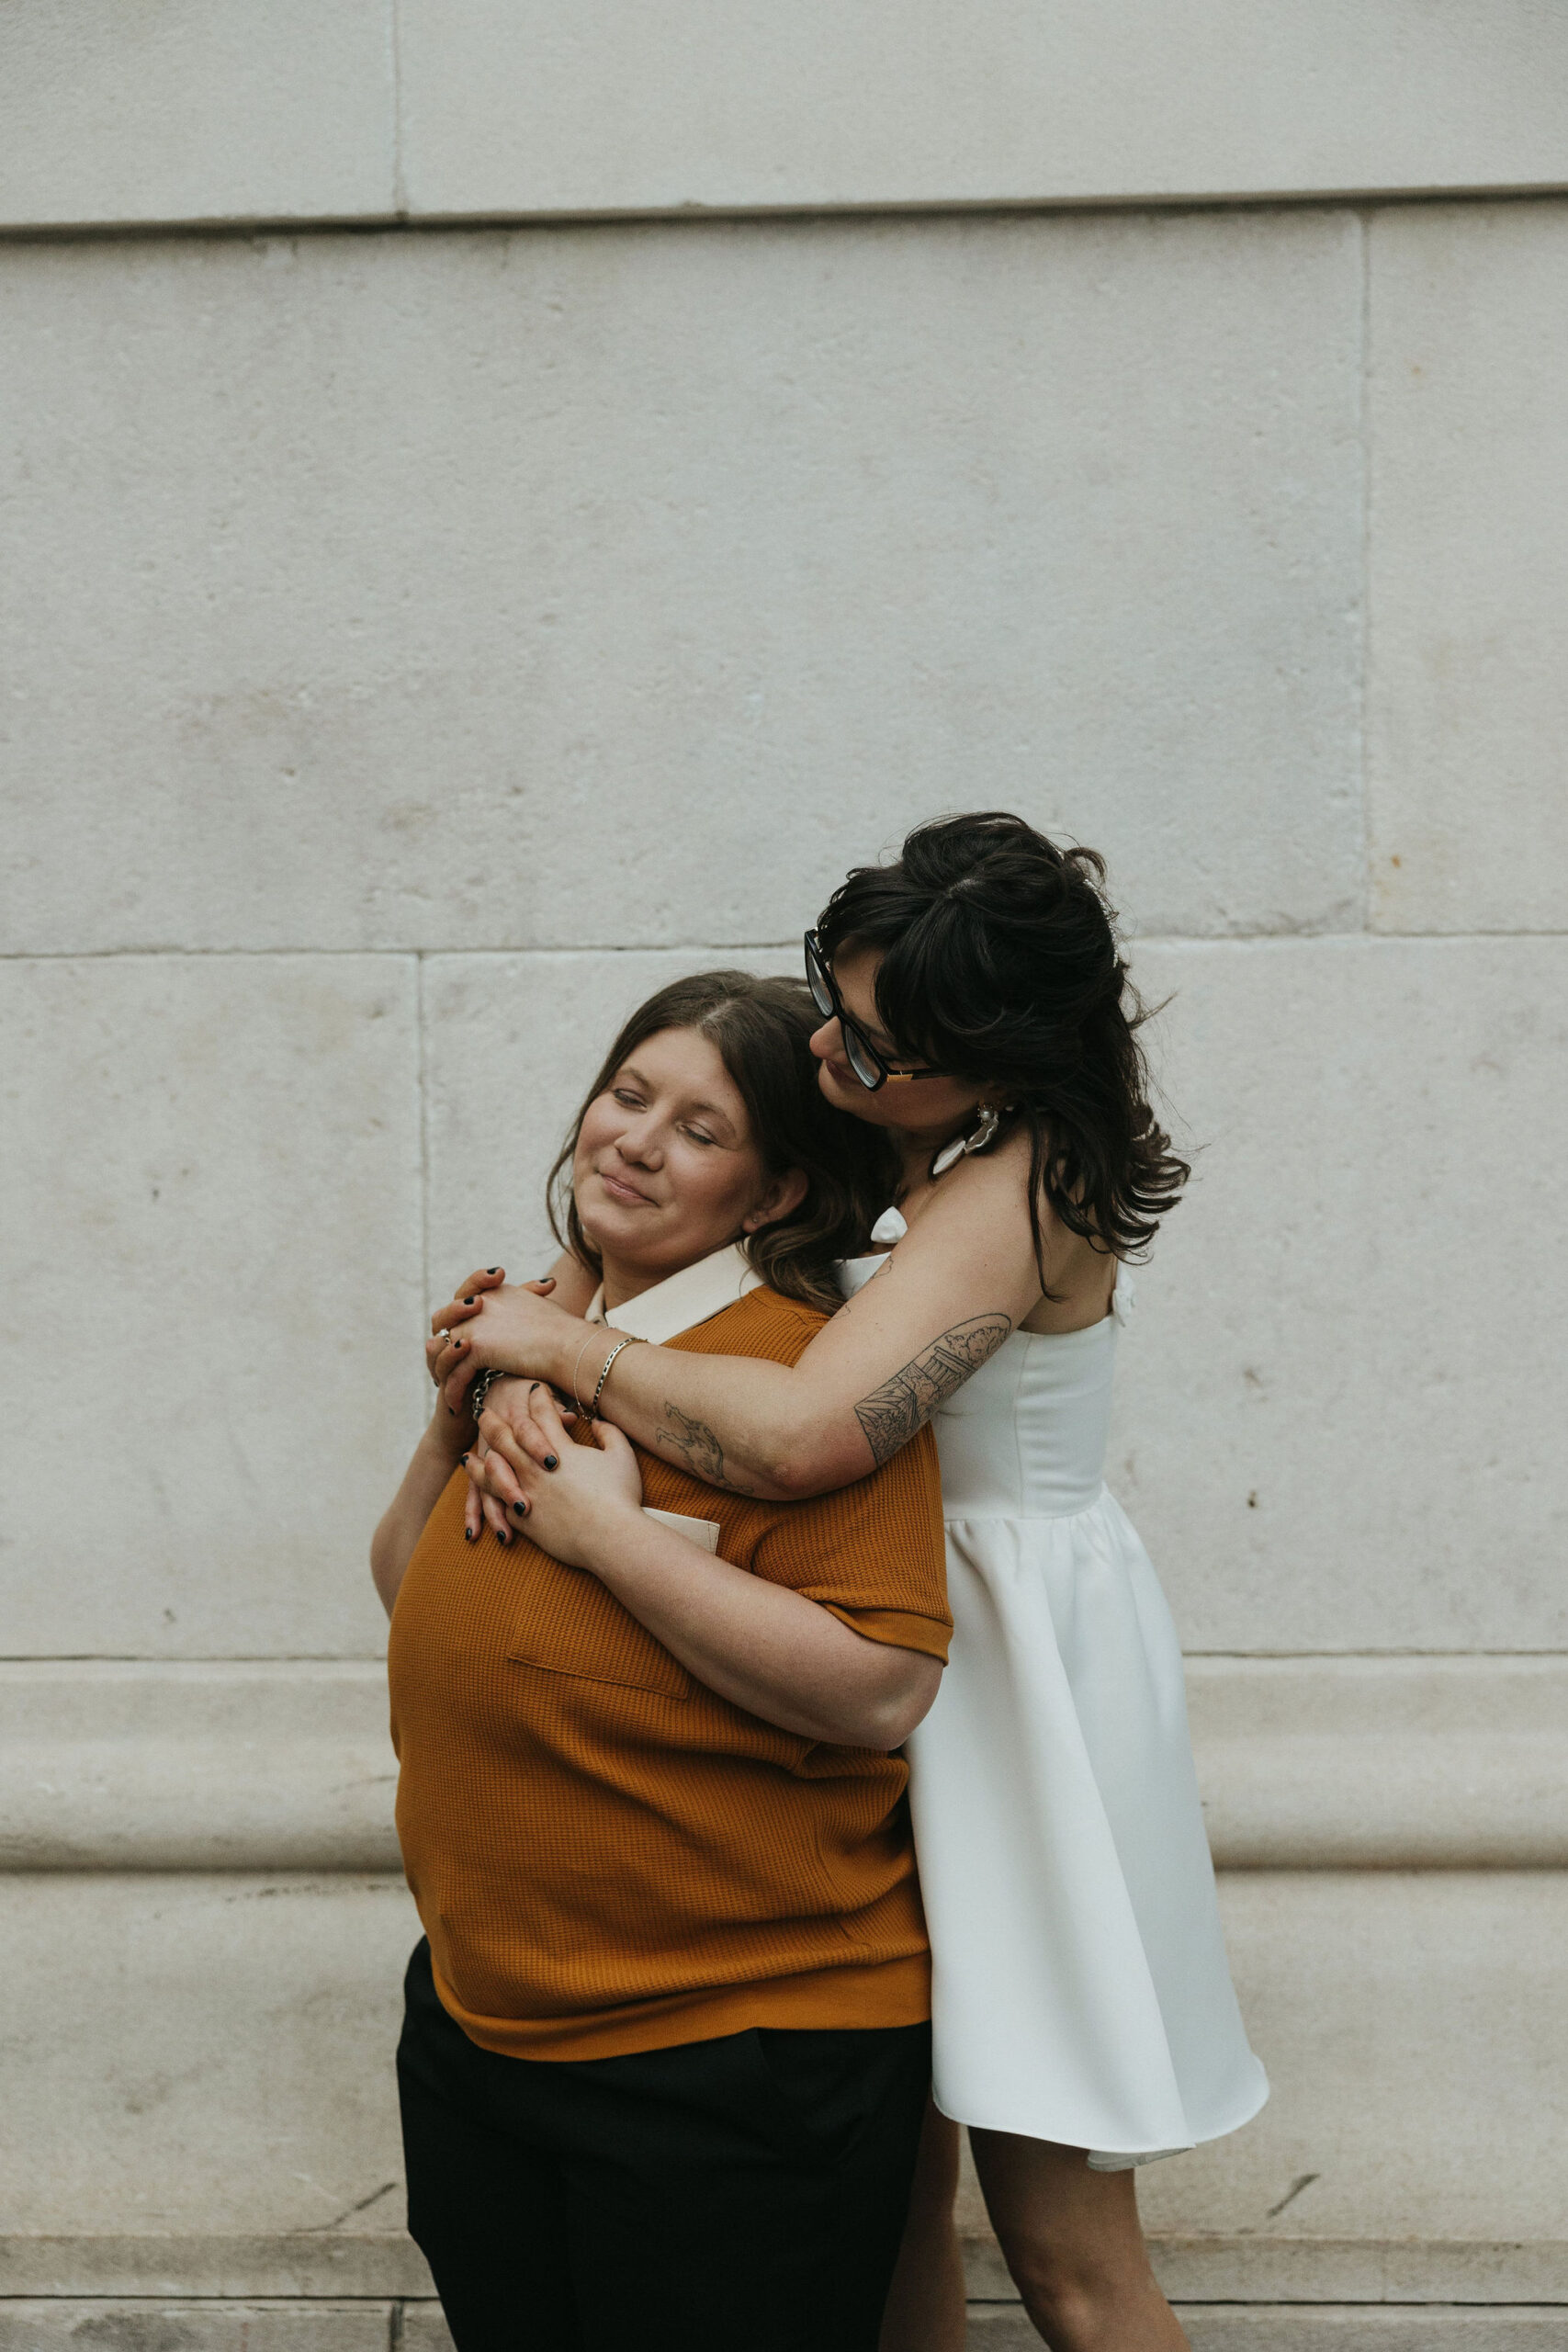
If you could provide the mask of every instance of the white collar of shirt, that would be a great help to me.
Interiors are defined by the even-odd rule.
[[[646,1342],[661,1343],[711,1318],[763,1283],[738,1244],[730,1244],[677,1272],[606,1313],[602,1283],[586,1311],[587,1321],[603,1323]]]

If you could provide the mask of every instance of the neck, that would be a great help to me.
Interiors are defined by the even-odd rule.
[[[604,1304],[606,1313],[639,1295],[666,1277],[665,1270],[649,1270],[626,1260],[615,1259],[606,1254],[601,1257]]]
[[[968,1135],[976,1125],[976,1114],[972,1110],[957,1121],[944,1126],[916,1130],[899,1130],[898,1140],[903,1188],[907,1191],[925,1179],[935,1153],[959,1136]]]

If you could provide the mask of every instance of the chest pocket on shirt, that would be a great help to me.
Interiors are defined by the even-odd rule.
[[[689,1696],[692,1678],[679,1661],[589,1572],[564,1566],[537,1554],[525,1563],[514,1611],[508,1656],[511,1661],[592,1681],[640,1690],[677,1700]]]

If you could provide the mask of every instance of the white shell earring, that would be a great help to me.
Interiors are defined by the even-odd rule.
[[[979,1122],[968,1136],[956,1138],[939,1149],[931,1160],[930,1172],[932,1179],[939,1177],[957,1163],[960,1159],[984,1151],[995,1139],[999,1125],[999,1114],[996,1106],[982,1101],[976,1107]]]

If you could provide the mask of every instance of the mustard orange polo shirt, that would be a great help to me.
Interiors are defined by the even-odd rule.
[[[814,1742],[768,1724],[700,1684],[591,1573],[562,1566],[526,1539],[463,1541],[464,1475],[457,1473],[438,1501],[412,1559],[395,1607],[389,1654],[393,1741],[400,1761],[397,1817],[406,1872],[429,1939],[439,1997],[470,2040],[502,2054],[560,2060],[615,2055],[768,2027],[848,2028],[916,2023],[929,2016],[929,1954],[917,1883],[902,1757]],[[869,1477],[832,1494],[790,1505],[718,1492],[638,1448],[647,1505],[719,1525],[719,1556],[818,1600],[866,1637],[945,1658],[950,1633],[935,1442],[927,1430]],[[826,1317],[764,1287],[666,1344],[794,1363]]]

